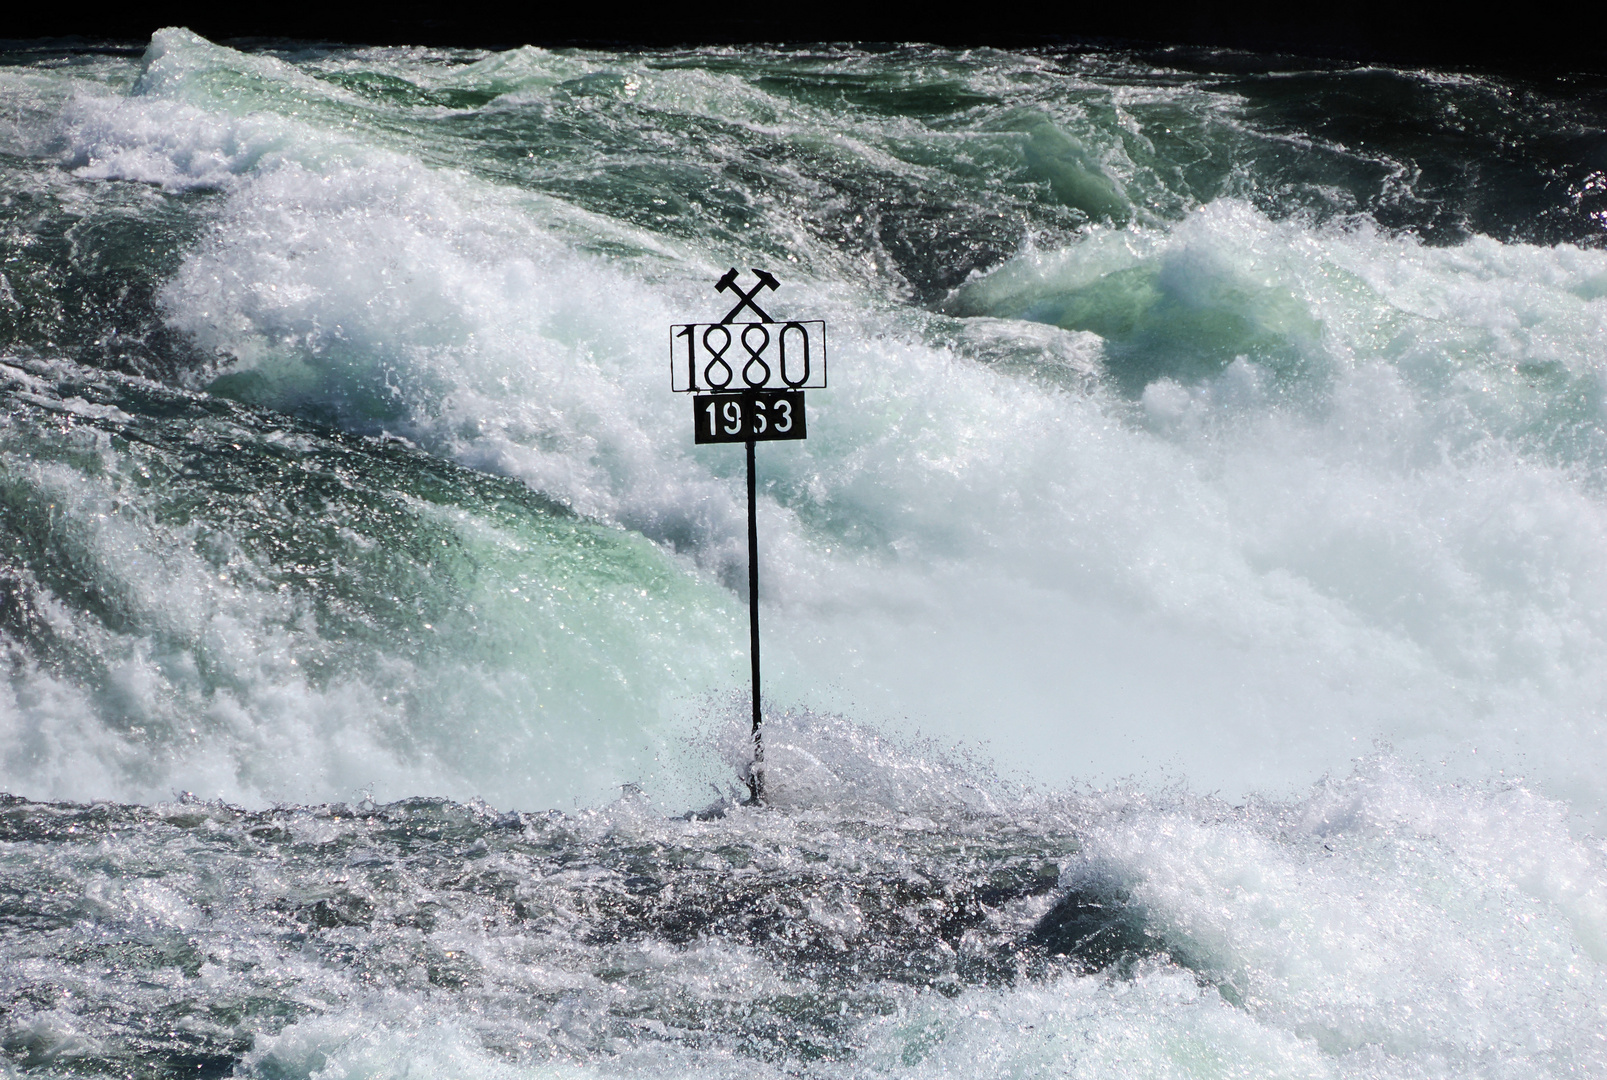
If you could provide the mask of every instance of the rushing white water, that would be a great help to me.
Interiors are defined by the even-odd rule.
[[[273,930],[289,908],[209,900],[224,879],[268,897],[279,857],[306,859],[305,896],[390,855],[340,810],[208,811],[147,851],[132,825],[90,856],[17,824],[8,868],[40,851],[98,921],[189,941],[196,970],[139,1008],[255,999],[259,968],[316,1002],[217,1043],[238,1075],[787,1074],[1278,1076],[1596,1075],[1607,1068],[1607,854],[1592,834],[1607,811],[1607,257],[1590,208],[1607,183],[1581,163],[1548,220],[1578,221],[1572,234],[1506,228],[1450,189],[1433,140],[1411,153],[1302,114],[1298,88],[1154,69],[1131,58],[939,53],[442,54],[410,49],[245,54],[169,29],[142,56],[3,68],[7,251],[0,479],[6,553],[0,617],[11,673],[0,691],[0,788],[28,798],[160,802],[184,790],[250,807],[425,795],[533,811],[597,806],[564,824],[592,842],[686,850],[685,867],[748,849],[844,956],[886,949],[867,907],[802,874],[816,857],[842,874],[944,877],[963,855],[1032,836],[1066,896],[1115,889],[1154,947],[1115,976],[1091,963],[1013,980],[965,976],[968,939],[948,943],[948,988],[802,971],[765,940],[653,933],[613,946],[583,903],[545,945],[444,878],[424,884],[451,915],[425,926],[393,881],[366,880],[362,920],[319,922],[310,953]],[[711,283],[730,266],[768,265],[784,282],[771,310],[830,322],[831,389],[809,393],[809,440],[760,447],[762,580],[774,817],[737,809],[717,824],[665,822],[743,767],[745,525],[740,452],[696,446],[663,364],[669,324],[724,313]],[[1554,113],[1495,80],[1343,69],[1304,77],[1357,95],[1416,95],[1436,121],[1539,144]],[[54,1001],[19,1013],[4,1046],[29,1069],[117,1044],[105,1015]],[[985,924],[1000,942],[1040,931],[1054,896],[1022,886]],[[546,819],[527,818],[498,860],[527,908]],[[182,869],[189,838],[237,837],[212,871]],[[381,958],[414,949],[474,961],[461,977]],[[45,948],[29,978],[66,986],[77,962]],[[150,857],[174,884],[129,884],[117,867]],[[1530,188],[1491,172],[1490,187],[1520,207]],[[85,993],[145,1001],[113,975]]]
[[[1028,250],[953,293],[940,316],[878,299],[878,284],[760,200],[752,223],[799,262],[777,304],[833,323],[833,389],[814,396],[811,441],[763,451],[762,533],[774,704],[840,708],[975,743],[1048,783],[1170,773],[1207,790],[1285,789],[1337,770],[1380,738],[1425,761],[1477,753],[1594,813],[1607,695],[1607,526],[1598,489],[1607,254],[1473,239],[1442,248],[1354,221],[1271,220],[1249,202],[1222,196],[1164,223],[1097,226],[1050,249]],[[682,402],[665,392],[661,355],[668,323],[714,311],[707,283],[741,253],[723,238],[654,236],[430,160],[361,109],[355,96],[268,56],[245,57],[173,31],[157,37],[128,96],[80,89],[64,110],[64,159],[78,177],[222,192],[159,298],[166,321],[220,364],[229,393],[360,431],[390,431],[475,468],[510,475],[583,514],[672,542],[718,580],[739,581],[742,546],[738,455],[688,446]],[[612,76],[649,122],[671,110],[815,140],[822,117],[735,77],[635,68]],[[555,81],[596,78],[583,58],[527,51],[449,72],[456,83],[506,90],[486,110],[551,110]],[[691,700],[737,675],[725,632],[676,651],[724,658],[682,687]],[[483,780],[405,770],[376,790],[484,793]],[[343,770],[330,783],[261,789],[260,796],[343,796],[361,782]],[[566,802],[571,792],[535,779],[514,802]],[[39,782],[19,789],[82,795],[140,789]],[[886,151],[850,141],[824,150],[857,165]]]
[[[1601,853],[1570,839],[1564,810],[1521,789],[1436,790],[1378,760],[1296,802],[1233,807],[1207,799],[1112,794],[979,805],[952,774],[845,731],[782,723],[775,739],[793,778],[808,753],[815,782],[805,791],[778,787],[772,811],[733,810],[716,822],[666,820],[637,800],[567,818],[511,816],[424,801],[381,808],[285,808],[256,815],[193,804],[99,814],[27,805],[6,807],[7,885],[25,882],[19,909],[38,929],[0,985],[14,1002],[8,1046],[24,1066],[115,1068],[167,1056],[177,1068],[249,1076],[1023,1075],[1362,1077],[1596,1075],[1607,1063],[1601,1032],[1607,1015],[1607,901]],[[1054,899],[1029,883],[1047,870],[1071,896],[1114,897],[1157,955],[1132,959],[1117,974],[1057,965],[1011,977],[1034,953],[1012,953]],[[820,806],[832,776],[851,797]],[[986,908],[973,907],[978,885],[994,890]]]

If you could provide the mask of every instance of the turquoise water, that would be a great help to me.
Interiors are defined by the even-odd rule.
[[[1224,1076],[1589,1075],[1602,1069],[1607,876],[1600,839],[1607,658],[1605,104],[1591,87],[1384,68],[1293,68],[1253,57],[831,48],[653,51],[234,50],[173,28],[131,53],[11,52],[0,69],[0,630],[8,664],[0,705],[6,903],[3,1068],[64,1075],[909,1074]],[[809,439],[758,451],[771,808],[732,808],[745,758],[745,500],[740,452],[694,444],[664,364],[669,325],[722,316],[726,267],[765,266],[782,281],[770,312],[831,323],[831,389],[809,392]]]

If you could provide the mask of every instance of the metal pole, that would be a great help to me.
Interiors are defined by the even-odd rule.
[[[759,593],[758,536],[756,510],[755,442],[750,438],[746,442],[748,519],[750,646],[752,677],[752,733],[754,748],[754,757],[748,784],[752,802],[757,803],[763,799],[763,751],[761,733]]]

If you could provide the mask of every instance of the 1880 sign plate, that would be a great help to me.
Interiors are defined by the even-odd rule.
[[[783,323],[752,323],[678,324],[671,328],[671,388],[678,392],[731,392],[767,389],[786,390],[819,389],[826,388],[825,322],[809,320]]]

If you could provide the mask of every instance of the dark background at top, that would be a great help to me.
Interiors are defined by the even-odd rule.
[[[621,47],[786,42],[915,42],[1013,47],[1069,45],[1179,45],[1350,60],[1552,74],[1607,72],[1607,35],[1594,5],[1506,5],[1492,13],[1487,7],[1317,0],[1286,3],[1197,4],[1112,0],[1096,3],[913,5],[770,3],[735,0],[647,5],[571,0],[563,4],[497,4],[412,0],[372,7],[291,0],[133,5],[90,10],[82,3],[23,3],[27,8],[0,16],[0,36],[9,40],[72,37],[91,43],[143,44],[158,27],[182,24],[213,40],[280,39],[361,44],[401,44],[503,47],[524,44]]]

